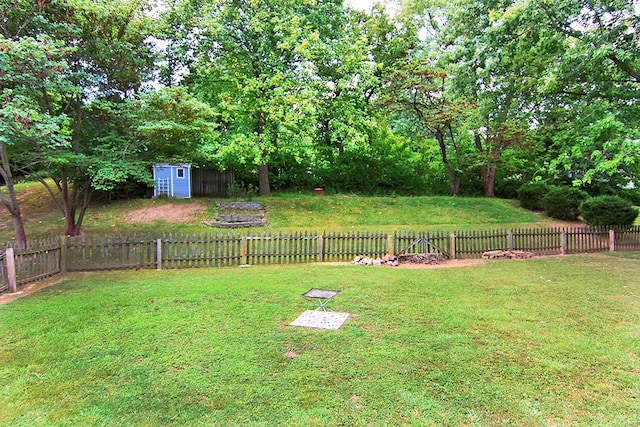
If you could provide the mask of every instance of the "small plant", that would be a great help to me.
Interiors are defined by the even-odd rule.
[[[582,202],[588,198],[588,194],[580,189],[573,187],[551,187],[543,199],[543,204],[544,210],[549,217],[561,220],[576,221],[580,214],[579,207]]]
[[[580,213],[587,224],[593,226],[615,225],[628,226],[633,225],[640,212],[627,200],[617,196],[610,196],[603,196],[593,197],[583,201],[579,208]]]
[[[244,185],[239,182],[235,182],[227,186],[227,193],[228,197],[233,199],[237,201],[244,196],[245,192]]]
[[[524,184],[518,189],[517,194],[523,208],[531,210],[543,210],[544,206],[543,202],[545,196],[551,187],[548,184],[541,182],[532,182]]]
[[[257,187],[255,185],[251,184],[250,183],[247,187],[246,192],[247,198],[249,201],[253,200],[254,197],[258,195],[259,191]]]

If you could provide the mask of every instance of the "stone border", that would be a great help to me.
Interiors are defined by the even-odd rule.
[[[252,201],[246,201],[242,202],[216,202],[216,209],[223,211],[239,211],[243,210],[248,211],[265,211],[266,209],[261,203]]]

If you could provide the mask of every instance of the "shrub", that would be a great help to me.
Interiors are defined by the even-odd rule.
[[[587,224],[593,226],[616,225],[629,226],[633,224],[638,216],[639,212],[629,201],[617,196],[600,196],[587,199],[579,207],[580,213]]]
[[[640,206],[640,188],[625,188],[619,190],[619,194],[616,195],[618,195],[624,199],[628,200],[633,204],[637,206]]]
[[[241,183],[237,182],[228,185],[227,188],[227,193],[228,197],[237,201],[241,198],[244,193],[244,187]]]
[[[508,178],[496,182],[495,189],[495,193],[496,197],[508,199],[518,199],[518,191],[522,184],[521,180],[514,178]]]
[[[551,187],[543,182],[531,182],[523,185],[518,189],[518,198],[523,208],[531,210],[540,210],[544,209],[543,201],[545,196]]]
[[[556,219],[573,221],[577,220],[580,214],[579,208],[581,203],[589,197],[587,193],[577,188],[564,186],[562,187],[553,187],[548,191],[543,200],[544,209],[547,215]]]

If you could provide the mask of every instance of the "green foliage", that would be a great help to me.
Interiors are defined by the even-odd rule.
[[[256,186],[252,184],[246,184],[242,182],[235,182],[227,186],[227,193],[228,197],[237,201],[244,199],[251,201],[257,196],[258,190]]]
[[[421,156],[412,151],[408,140],[394,135],[387,129],[382,126],[375,131],[371,132],[370,143],[352,147],[347,147],[341,154],[335,153],[319,172],[324,186],[340,192],[357,192],[367,194],[400,194],[404,195],[429,193],[424,178],[417,173],[424,161]]]
[[[640,188],[626,188],[618,190],[618,195],[624,199],[628,200],[633,204],[636,206],[640,206]]]
[[[582,217],[586,223],[592,226],[619,225],[624,226],[633,225],[640,212],[632,206],[631,202],[618,196],[598,196],[587,199],[580,205],[579,210]]]
[[[495,191],[497,197],[509,199],[518,199],[518,191],[522,184],[522,180],[515,178],[504,178],[497,181]]]
[[[534,181],[523,185],[517,190],[518,198],[522,207],[531,210],[544,210],[544,198],[550,189],[551,187],[547,184],[541,181]]]
[[[577,186],[593,195],[616,193],[640,179],[640,103],[636,102],[640,73],[640,22],[634,1],[567,0],[541,3],[510,0],[500,2],[408,0],[401,3],[392,17],[380,3],[365,13],[351,10],[339,0],[290,1],[172,0],[157,8],[148,0],[66,0],[46,1],[0,0],[0,137],[14,170],[42,177],[45,170],[72,234],[77,233],[94,189],[109,191],[134,179],[149,182],[145,163],[161,160],[233,168],[242,181],[258,184],[263,195],[272,190],[306,190],[320,184],[335,190],[379,194],[457,194],[514,197],[514,184],[507,177],[556,181]],[[172,87],[154,90],[156,80]]]
[[[307,2],[278,2],[273,0],[258,2],[238,2],[226,0],[212,6],[202,5],[195,23],[201,34],[196,52],[196,64],[189,79],[194,92],[214,108],[220,128],[219,135],[210,142],[219,162],[232,167],[234,162],[261,168],[266,172],[274,157],[285,153],[302,163],[310,157],[315,129],[316,100],[318,94],[309,83],[311,79],[307,72],[314,69],[311,59],[315,48],[327,38],[331,23],[329,18],[341,16],[339,4],[326,1],[312,4]],[[260,193],[267,195],[270,191],[269,173],[259,174]]]
[[[234,183],[227,186],[227,195],[228,197],[237,201],[245,194],[245,189],[242,183],[238,182],[234,182]]]
[[[582,202],[590,196],[586,192],[575,187],[558,186],[550,188],[543,199],[543,205],[545,213],[549,216],[556,219],[573,221],[577,220],[580,214],[579,207]]]
[[[94,190],[108,190],[132,178],[140,180],[148,179],[149,173],[139,159],[140,150],[126,135],[129,124],[120,104],[134,92],[140,90],[143,81],[151,75],[154,57],[147,39],[150,34],[147,2],[103,0],[92,2],[70,0],[57,2],[13,2],[3,5],[0,15],[0,90],[12,111],[3,111],[2,132],[7,129],[5,116],[23,128],[13,130],[13,135],[3,135],[5,140],[11,139],[13,146],[13,167],[35,177],[42,177],[44,171],[49,179],[42,179],[65,220],[65,235],[78,235]]]

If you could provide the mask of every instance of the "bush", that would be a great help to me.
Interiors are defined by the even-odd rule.
[[[547,215],[556,219],[573,221],[577,220],[580,214],[579,208],[581,203],[589,197],[587,193],[575,187],[553,187],[548,191],[543,200],[544,209]]]
[[[633,204],[636,206],[640,206],[640,189],[638,188],[625,188],[619,190],[619,194],[616,195],[618,195],[624,199],[628,200]]]
[[[495,189],[495,193],[496,197],[507,199],[518,199],[518,191],[522,184],[521,180],[514,178],[508,178],[496,182]]]
[[[639,212],[629,201],[617,196],[600,196],[587,199],[579,207],[580,213],[587,224],[593,226],[615,225],[628,226],[632,226],[638,216]]]
[[[544,209],[543,199],[551,187],[543,182],[531,182],[523,185],[518,189],[518,198],[523,208],[531,210],[540,210]]]

